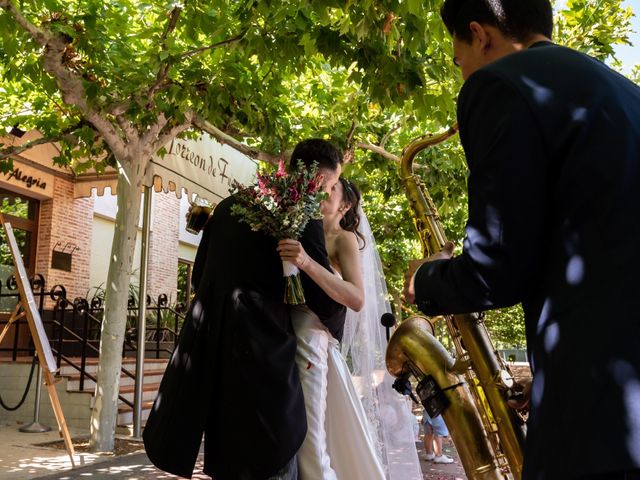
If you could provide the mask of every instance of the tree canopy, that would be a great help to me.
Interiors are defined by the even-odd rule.
[[[3,104],[0,108],[1,126],[19,125],[24,129],[37,128],[45,137],[59,139],[64,147],[60,162],[89,158],[86,167],[97,165],[105,160],[100,151],[114,148],[97,136],[101,128],[86,117],[88,110],[114,120],[116,133],[125,139],[128,123],[139,130],[153,126],[161,115],[167,120],[163,133],[184,123],[187,117],[197,117],[197,123],[207,122],[226,133],[276,155],[295,143],[302,132],[328,133],[344,142],[353,120],[362,125],[382,110],[401,108],[412,99],[415,113],[434,116],[444,123],[453,117],[453,95],[443,95],[441,84],[450,69],[445,66],[448,44],[445,32],[437,18],[436,2],[236,1],[189,2],[135,1],[102,2],[95,0],[20,2],[19,10],[10,0],[0,1],[4,13],[0,15]],[[321,109],[312,109],[308,103],[318,103]],[[76,101],[79,95],[85,97],[81,105]]]

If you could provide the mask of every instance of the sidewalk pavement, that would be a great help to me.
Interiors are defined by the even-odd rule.
[[[443,453],[454,459],[454,463],[448,464],[437,464],[431,461],[426,460],[422,440],[416,444],[424,480],[467,480],[464,469],[460,461],[458,453],[450,440],[443,440]]]
[[[111,479],[146,480],[157,479],[161,480],[176,479],[181,478],[156,469],[151,463],[145,453],[136,453],[112,458],[111,460],[68,471],[63,474],[59,473],[42,477],[37,477],[37,480],[107,480]],[[454,464],[440,465],[424,460],[424,453],[419,452],[424,480],[466,480],[463,468],[460,463],[454,447],[444,447],[444,452],[455,459]],[[203,463],[202,453],[200,454],[197,461],[192,479],[197,480],[212,480],[209,476],[202,473]]]
[[[72,469],[70,460],[66,450],[35,445],[60,439],[56,428],[46,433],[23,433],[18,431],[19,425],[0,425],[0,480],[29,480],[33,479],[46,480],[80,480],[121,479],[125,480],[178,479],[179,477],[160,471],[153,466],[144,452],[116,456],[85,453],[77,453],[74,457],[76,467]],[[425,460],[421,441],[416,444],[425,480],[465,480],[464,471],[454,447],[447,442],[443,448],[446,454],[454,458],[455,463],[447,465],[439,465]],[[202,454],[199,455],[192,479],[197,480],[210,480],[210,477],[202,473]],[[87,435],[87,432],[71,431],[72,437]],[[130,440],[132,437],[120,437]]]
[[[156,469],[151,463],[144,452],[113,457],[109,460],[91,465],[40,477],[36,477],[37,480],[100,480],[104,479],[143,480],[159,479],[160,480],[177,479],[181,478]],[[211,477],[202,473],[202,455],[199,455],[192,480],[211,480]]]
[[[71,469],[71,460],[66,450],[39,445],[39,444],[61,440],[56,425],[49,425],[53,430],[43,433],[24,433],[19,431],[21,424],[7,422],[0,424],[0,480],[29,480],[45,476],[58,479]],[[111,455],[101,455],[89,453],[76,453],[74,460],[77,470],[87,467],[94,468],[99,464],[107,463],[118,458]],[[70,429],[70,435],[75,438],[79,436],[86,436],[89,432]]]

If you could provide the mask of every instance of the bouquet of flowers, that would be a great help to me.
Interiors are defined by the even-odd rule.
[[[299,163],[295,171],[287,173],[281,160],[276,173],[258,172],[257,183],[246,187],[236,182],[231,191],[236,194],[237,202],[231,209],[233,215],[249,225],[253,231],[261,231],[274,237],[278,240],[289,238],[298,239],[310,219],[321,219],[320,202],[328,195],[320,189],[321,185],[317,177],[318,167],[315,162],[310,169]],[[304,304],[305,300],[298,268],[288,261],[283,261],[284,276],[286,277],[285,304]]]

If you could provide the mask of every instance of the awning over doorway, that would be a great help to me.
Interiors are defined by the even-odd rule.
[[[175,191],[179,199],[183,188],[191,194],[196,194],[207,199],[212,203],[216,203],[229,195],[229,190],[234,180],[246,185],[254,181],[257,168],[257,162],[227,145],[221,144],[207,134],[203,134],[200,138],[193,140],[174,139],[166,148],[168,152],[163,156],[154,156],[145,173],[145,185],[154,187],[156,191]]]
[[[245,185],[254,181],[257,168],[257,162],[227,145],[221,144],[207,134],[203,134],[199,139],[175,139],[166,147],[167,153],[163,156],[154,156],[146,169],[144,181],[145,186],[153,187],[156,192],[162,191],[166,192],[174,191],[179,199],[184,188],[191,195],[195,194],[208,200],[214,204],[229,195],[229,189],[234,179]],[[97,195],[103,195],[105,188],[110,188],[114,194],[117,186],[117,171],[110,169],[103,174],[89,173],[78,175],[75,179],[75,197],[90,196],[93,188],[97,189]]]
[[[229,195],[229,189],[234,179],[245,185],[254,181],[258,162],[226,145],[221,144],[205,133],[197,139],[176,139],[166,146],[167,153],[163,156],[154,156],[146,169],[144,181],[145,186],[153,187],[155,191],[174,191],[180,199],[183,188],[191,195],[195,194],[208,200],[214,204]],[[102,196],[107,188],[115,195],[118,179],[117,170],[107,167],[103,173],[98,173],[94,170],[78,174],[69,168],[53,165],[53,158],[60,154],[56,144],[43,144],[21,153],[14,160],[14,167],[20,170],[0,181],[13,181],[17,187],[26,187],[21,180],[32,178],[29,186],[35,195],[44,198],[51,198],[53,185],[51,175],[63,177],[74,182],[74,197],[78,198],[91,196],[94,188],[98,196]],[[5,145],[20,145],[41,137],[37,131],[29,131],[21,137],[8,136],[1,139]],[[42,185],[46,185],[51,192],[42,190]]]

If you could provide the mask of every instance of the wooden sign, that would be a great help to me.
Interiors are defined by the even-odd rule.
[[[28,317],[32,316],[33,322],[29,322],[29,327],[33,323],[35,334],[32,330],[32,337],[38,353],[39,361],[41,365],[45,364],[49,371],[53,372],[57,371],[57,365],[50,346],[30,285],[24,264],[10,223],[2,221],[6,234],[7,241],[13,258],[16,272],[15,277],[19,288],[20,296],[20,304]]]
[[[6,186],[10,186],[11,190],[17,190],[21,193],[41,200],[53,198],[54,190],[54,176],[40,169],[28,165],[13,158],[13,169],[5,173],[0,173],[0,184],[6,183]]]
[[[0,343],[11,324],[18,319],[26,316],[38,359],[41,367],[53,409],[58,425],[60,434],[63,438],[68,453],[71,459],[72,466],[76,467],[73,459],[74,449],[55,387],[53,373],[58,369],[38,310],[19,249],[10,223],[4,221],[3,217],[0,213],[0,221],[5,231],[7,240],[15,267],[15,279],[19,290],[20,300],[0,336]]]

